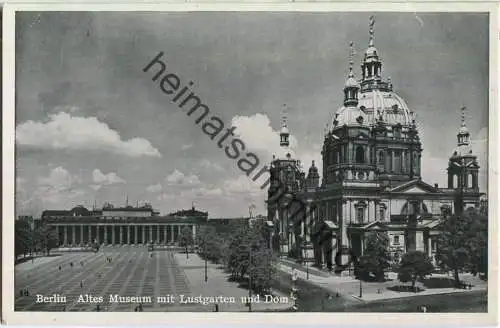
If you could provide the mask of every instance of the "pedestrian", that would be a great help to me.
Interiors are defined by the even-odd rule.
[[[70,266],[73,267],[73,262],[70,262]]]
[[[294,268],[292,271],[292,281],[294,282],[296,281],[298,277],[298,273],[296,269]]]
[[[422,306],[421,309],[422,312],[426,313],[427,311],[427,307],[426,306]]]
[[[62,268],[60,264],[59,266],[59,270],[60,272]]]
[[[19,291],[20,292],[20,296],[24,296],[24,292],[21,288]]]
[[[30,295],[29,291],[30,290],[26,289],[25,295],[28,296]]]
[[[98,305],[100,304],[96,305],[96,311],[99,312],[100,312],[100,305]]]
[[[217,304],[215,304],[215,311],[213,312],[219,312],[219,305]]]
[[[80,283],[80,287],[83,288],[83,279]]]

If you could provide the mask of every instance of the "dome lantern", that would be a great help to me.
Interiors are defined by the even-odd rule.
[[[462,146],[469,146],[470,144],[470,134],[468,129],[466,123],[465,115],[466,107],[462,107],[461,110],[461,126],[457,135],[457,143],[459,147]]]
[[[280,146],[284,147],[288,147],[289,145],[289,131],[287,123],[287,118],[285,109],[283,109],[282,116],[281,128],[280,133]]]
[[[369,29],[369,45],[365,53],[362,65],[361,67],[362,69],[363,80],[380,79],[381,68],[382,64],[379,57],[378,52],[374,45],[374,28],[375,20],[374,15],[370,16]]]
[[[358,97],[359,85],[357,81],[354,76],[353,67],[353,61],[355,53],[354,47],[354,43],[350,42],[349,66],[349,70],[348,77],[345,84],[344,89],[344,106],[349,107],[349,106],[356,107],[358,103]]]

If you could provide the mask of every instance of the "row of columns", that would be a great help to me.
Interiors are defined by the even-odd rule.
[[[196,236],[196,225],[82,225],[71,224],[69,225],[55,225],[55,228],[59,243],[64,245],[73,244],[86,244],[94,242],[101,243],[108,243],[108,231],[111,227],[111,244],[144,244],[151,241],[156,244],[164,244],[178,241],[181,234],[181,230],[185,227],[190,227],[194,239]],[[79,228],[79,239],[77,243],[76,232],[78,226]],[[153,227],[156,227],[156,236],[153,236]],[[85,239],[84,237],[84,230],[89,229]],[[139,228],[141,231],[141,238],[139,243]],[[117,226],[119,229],[118,237],[116,234]],[[99,240],[103,231],[103,240]],[[170,236],[168,236],[168,230],[170,230]],[[104,227],[104,231],[100,230]]]

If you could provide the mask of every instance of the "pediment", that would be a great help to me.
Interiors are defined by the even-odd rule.
[[[411,181],[391,189],[390,192],[404,193],[413,194],[424,194],[441,193],[441,191],[437,188],[426,183],[421,180],[415,180]]]
[[[404,193],[421,194],[426,194],[430,191],[421,188],[417,186],[415,186],[411,188],[404,191],[402,192]]]
[[[468,164],[467,167],[472,168],[479,168],[479,166],[476,162],[472,162]]]
[[[361,228],[363,229],[373,231],[383,231],[387,230],[387,229],[386,225],[382,222],[378,220],[373,222],[371,222]]]

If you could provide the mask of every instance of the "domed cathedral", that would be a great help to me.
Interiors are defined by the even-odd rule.
[[[409,250],[422,250],[433,258],[436,250],[435,238],[439,233],[439,222],[445,216],[470,206],[479,207],[480,194],[478,186],[478,163],[470,145],[470,138],[465,121],[465,109],[462,110],[462,125],[458,134],[458,146],[450,158],[448,166],[448,186],[444,188],[426,183],[421,179],[421,165],[422,145],[416,123],[416,116],[403,99],[394,91],[391,79],[382,77],[382,61],[374,41],[374,18],[370,17],[369,42],[361,63],[361,79],[356,79],[354,71],[354,44],[350,43],[349,68],[343,91],[343,104],[334,115],[325,133],[322,151],[322,181],[316,164],[312,162],[307,175],[302,171],[300,163],[288,149],[290,133],[285,118],[282,123],[280,139],[284,152],[284,157],[273,159],[270,170],[271,180],[267,202],[269,222],[274,228],[273,248],[292,257],[305,258],[319,266],[326,266],[331,269],[349,254],[359,257],[364,251],[364,242],[367,235],[375,231],[386,231],[389,236],[391,252],[396,259]]]

